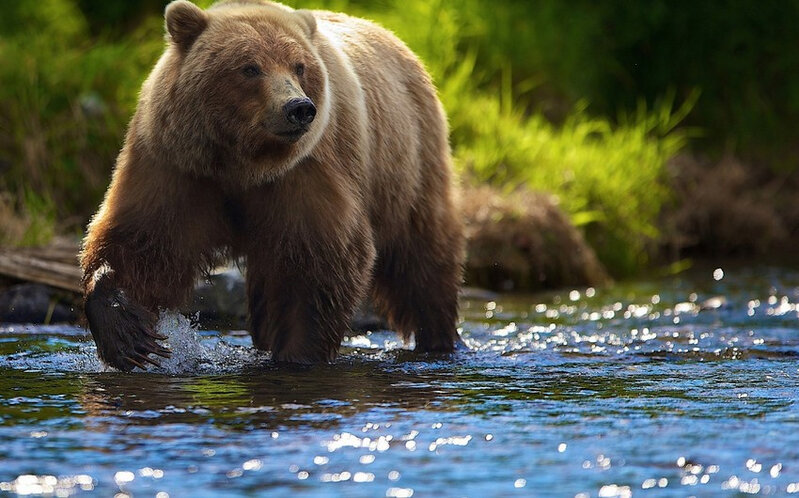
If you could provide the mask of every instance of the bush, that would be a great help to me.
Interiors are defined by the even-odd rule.
[[[686,102],[674,113],[669,99],[660,103],[657,112],[647,112],[643,106],[637,114],[622,120],[622,124],[614,126],[607,119],[591,117],[578,107],[561,126],[554,126],[540,114],[528,116],[509,105],[503,107],[501,99],[472,93],[465,104],[450,106],[456,164],[466,175],[480,181],[502,186],[509,191],[521,186],[554,194],[575,225],[581,228],[600,259],[615,276],[631,275],[645,266],[659,234],[657,224],[662,207],[669,197],[665,165],[685,144],[687,136],[684,131],[675,131],[675,126],[691,108],[693,100]],[[458,78],[453,78],[442,86],[445,103],[459,100]]]

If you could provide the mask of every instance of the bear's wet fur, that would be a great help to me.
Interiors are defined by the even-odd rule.
[[[102,360],[119,369],[130,370],[169,354],[153,330],[158,309],[175,309],[184,302],[199,274],[225,257],[246,257],[251,330],[254,346],[271,351],[276,361],[309,363],[333,360],[357,305],[368,295],[406,340],[413,335],[419,352],[450,352],[457,341],[457,293],[462,280],[463,239],[461,222],[455,206],[446,118],[429,75],[411,51],[391,33],[370,22],[337,13],[295,10],[269,1],[222,2],[205,11],[184,0],[176,0],[166,7],[167,48],[145,83],[103,203],[90,224],[81,255],[87,320]]]

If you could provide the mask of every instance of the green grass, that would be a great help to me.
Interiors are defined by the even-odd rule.
[[[11,194],[13,209],[28,227],[15,242],[21,244],[40,243],[54,230],[56,222],[63,228],[72,229],[82,228],[88,214],[95,209],[104,190],[142,79],[161,49],[160,23],[145,25],[122,41],[113,42],[89,38],[85,19],[71,1],[49,0],[41,2],[11,1],[3,26],[3,35],[0,39],[0,131],[0,164],[4,170],[0,182],[0,190]],[[0,238],[9,239],[9,233],[0,233]]]
[[[674,113],[666,103],[658,114],[644,112],[615,127],[604,119],[589,116],[578,109],[560,126],[554,126],[540,115],[527,116],[511,108],[503,108],[501,100],[486,95],[473,97],[470,105],[451,114],[453,133],[459,140],[455,148],[456,165],[469,177],[509,189],[525,187],[555,194],[575,225],[582,229],[602,262],[617,276],[629,275],[644,267],[658,237],[657,220],[663,206],[669,199],[665,167],[668,160],[684,146],[686,136],[670,127],[690,106],[690,102]]]

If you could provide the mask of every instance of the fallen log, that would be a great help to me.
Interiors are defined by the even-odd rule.
[[[45,284],[56,288],[78,293],[82,292],[81,281],[82,273],[77,263],[78,244],[65,241],[59,241],[50,246],[34,248],[0,248],[0,275],[20,280]]]

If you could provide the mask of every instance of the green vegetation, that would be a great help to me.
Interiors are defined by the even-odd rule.
[[[3,35],[0,39],[0,132],[0,185],[2,212],[16,212],[21,222],[6,224],[6,230],[0,229],[0,241],[28,244],[40,242],[53,232],[53,223],[57,221],[61,228],[80,229],[96,206],[107,184],[114,157],[119,149],[127,121],[132,111],[141,81],[161,49],[160,23],[143,25],[120,41],[90,37],[85,17],[73,2],[61,0],[48,0],[39,2],[18,1],[4,4],[4,15],[0,24]],[[17,229],[8,234],[10,225],[16,225]]]
[[[658,237],[658,218],[670,195],[664,166],[688,141],[686,123],[703,129],[703,148],[733,147],[753,155],[767,149],[770,156],[796,142],[796,129],[785,125],[799,117],[798,51],[780,48],[799,46],[799,35],[790,24],[799,12],[799,0],[764,6],[754,1],[743,1],[718,13],[711,4],[660,1],[644,3],[541,0],[534,1],[428,0],[297,0],[286,2],[297,7],[339,10],[376,20],[398,34],[425,62],[436,81],[450,118],[455,162],[467,182],[488,183],[510,190],[523,186],[553,193],[614,275],[626,275],[644,267]],[[6,3],[0,27],[0,217],[15,221],[0,224],[0,242],[29,244],[40,241],[55,229],[80,231],[102,196],[140,85],[162,48],[162,1],[152,0],[143,3],[52,0],[37,2],[14,0]]]

